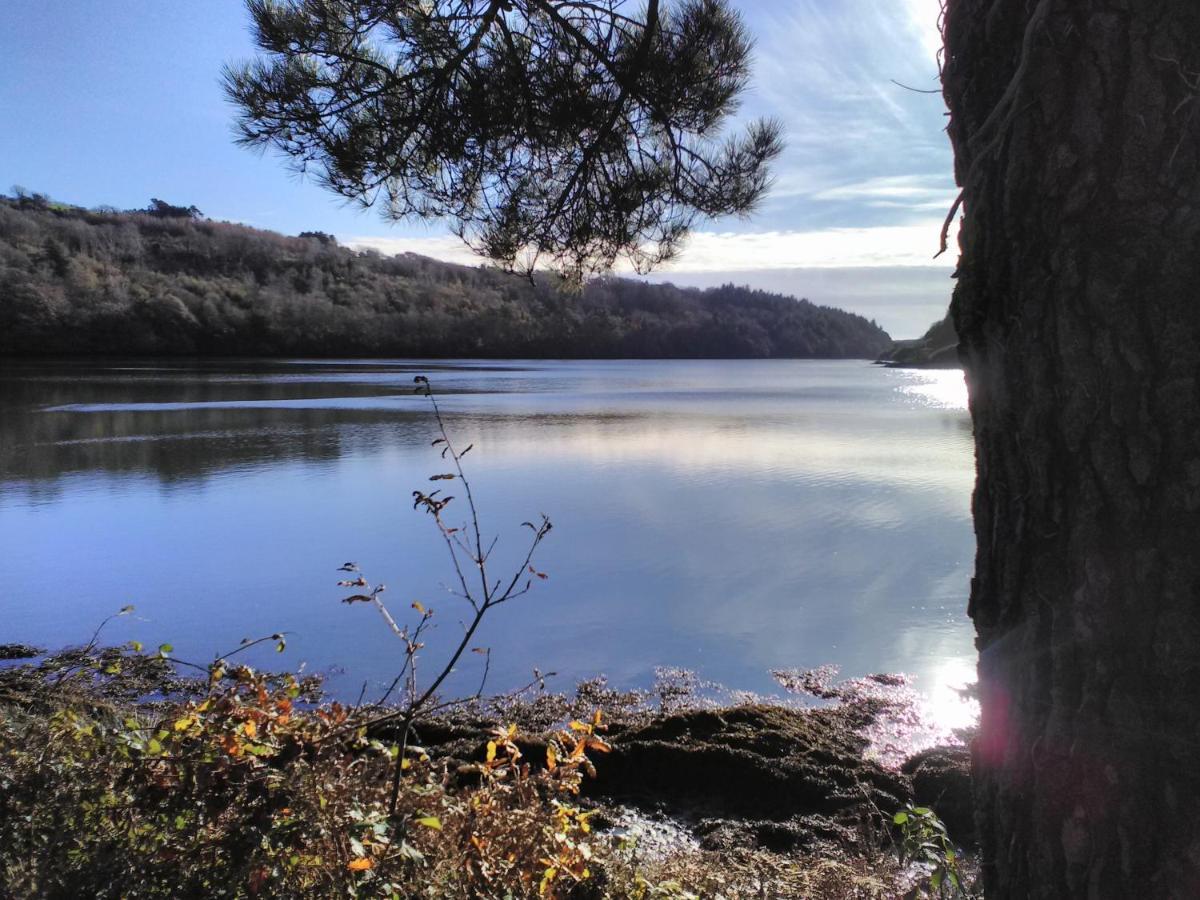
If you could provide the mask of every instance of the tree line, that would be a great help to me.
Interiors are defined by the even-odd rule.
[[[872,358],[891,344],[888,335],[873,322],[843,311],[784,296],[731,285],[701,290],[615,278],[596,279],[577,292],[565,290],[555,276],[525,278],[492,268],[455,265],[409,254],[390,257],[340,246],[331,235],[312,230],[295,237],[202,218],[195,206],[176,206],[157,199],[145,210],[82,209],[22,191],[12,197],[0,195],[0,353],[11,355],[127,354],[132,355],[249,355],[584,358]]]

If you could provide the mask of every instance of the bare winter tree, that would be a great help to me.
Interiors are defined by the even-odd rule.
[[[621,256],[643,270],[671,256],[697,218],[749,213],[768,185],[767,165],[781,150],[778,125],[756,121],[738,138],[720,138],[749,74],[750,42],[738,16],[721,0],[648,1],[643,9],[623,0],[247,0],[261,58],[225,71],[226,92],[239,109],[240,141],[275,148],[338,194],[366,205],[378,204],[391,219],[446,219],[473,249],[509,267],[528,271],[544,260],[573,277],[607,269]]]
[[[973,509],[979,548],[970,605],[978,636],[982,721],[975,754],[975,783],[989,897],[1200,897],[1200,567],[1200,37],[1200,2],[1189,0],[948,0],[945,9],[945,88],[964,210],[958,283],[952,308],[970,388],[979,468]]]

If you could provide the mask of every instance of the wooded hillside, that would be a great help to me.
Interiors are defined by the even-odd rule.
[[[295,237],[200,218],[198,210],[155,201],[147,211],[86,210],[49,201],[45,196],[23,194],[15,198],[0,196],[0,355],[240,355],[589,358],[768,357],[873,358],[891,343],[887,333],[862,317],[802,300],[729,285],[703,291],[612,278],[591,282],[581,294],[558,291],[550,278],[529,281],[491,268],[458,266],[410,254],[391,257],[345,248],[318,231]]]

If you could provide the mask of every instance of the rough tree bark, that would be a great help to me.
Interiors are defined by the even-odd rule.
[[[989,897],[1199,897],[1200,884],[1200,0],[947,0],[943,81],[963,203],[959,277],[952,308],[970,389],[978,468],[974,513],[978,550],[969,611],[976,625],[983,715],[974,757],[986,887]]]

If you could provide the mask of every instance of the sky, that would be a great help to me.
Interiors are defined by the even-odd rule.
[[[953,252],[934,261],[942,221],[956,194],[941,95],[905,89],[936,90],[939,0],[734,0],[755,40],[754,74],[739,116],[777,118],[784,124],[786,149],[775,165],[772,190],[752,217],[700,222],[681,256],[650,279],[690,286],[744,284],[842,307],[874,319],[896,338],[915,337],[946,312],[952,286]],[[152,197],[199,208],[210,217],[294,234],[306,229],[331,232],[344,243],[392,252],[409,251],[467,264],[480,264],[445,227],[386,222],[374,211],[359,209],[289,172],[281,156],[244,149],[233,144],[233,112],[218,83],[221,66],[254,56],[243,0],[182,3],[159,0],[2,0],[0,18],[0,192],[15,184],[79,206],[145,207]]]

